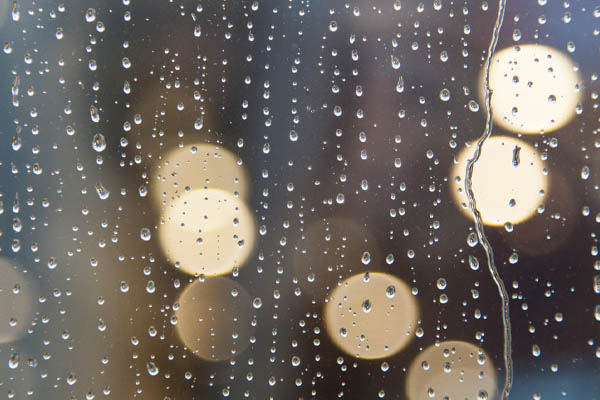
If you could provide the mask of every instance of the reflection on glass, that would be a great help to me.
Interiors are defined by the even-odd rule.
[[[482,149],[481,156],[477,163],[472,176],[472,187],[475,198],[484,223],[489,225],[500,226],[506,223],[516,224],[529,218],[536,213],[538,208],[544,201],[549,185],[545,164],[541,159],[538,151],[524,141],[510,137],[502,136],[496,136],[488,139]],[[467,162],[473,156],[474,146],[462,150],[452,168],[452,191],[455,201],[467,217],[471,218],[468,202],[464,190],[464,175]]]
[[[558,50],[547,46],[535,44],[524,44],[503,49],[495,53],[490,69],[489,83],[492,94],[491,100],[494,122],[502,128],[517,132],[532,133],[549,132],[560,128],[573,118],[582,96],[582,80],[577,68],[571,59]]]
[[[0,343],[5,343],[17,340],[22,336],[30,324],[34,308],[37,302],[37,295],[36,290],[32,282],[17,269],[6,259],[0,257],[0,319],[1,323],[0,328]]]
[[[355,275],[346,280],[333,290],[327,300],[324,311],[324,318],[328,333],[332,340],[346,353],[360,358],[373,359],[391,356],[404,348],[413,338],[419,312],[417,303],[405,282],[391,275],[377,272]]]
[[[251,300],[245,289],[234,281],[223,277],[219,277],[202,281],[196,280],[185,289],[178,300],[178,308],[175,313],[177,332],[184,345],[195,355],[205,360],[212,361],[220,361],[229,359],[238,355],[246,349],[250,343],[250,338],[254,331],[254,327],[251,320]]]
[[[450,399],[464,399],[481,400],[494,399],[497,386],[494,366],[488,355],[474,344],[461,341],[445,341],[429,347],[413,360],[407,375],[406,392],[409,400]]]

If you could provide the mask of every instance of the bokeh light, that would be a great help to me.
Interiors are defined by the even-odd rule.
[[[494,122],[503,128],[512,131],[532,134],[553,131],[563,126],[573,118],[582,96],[582,79],[571,59],[560,51],[547,46],[536,44],[526,44],[505,48],[495,53],[490,69],[489,84],[493,93],[491,100]],[[484,92],[480,87],[480,97],[483,102]]]
[[[16,269],[10,261],[4,258],[0,258],[0,292],[0,343],[6,343],[18,340],[29,326],[33,313],[33,309],[37,299],[37,290],[34,285],[29,279]]]
[[[151,195],[159,207],[163,208],[179,198],[187,192],[198,189],[219,189],[236,194],[243,198],[247,198],[249,191],[249,179],[245,168],[237,156],[220,146],[206,143],[199,143],[175,148],[162,157],[153,169],[151,177]]]
[[[539,207],[544,201],[549,188],[549,180],[544,170],[545,164],[541,159],[538,150],[521,140],[503,136],[492,136],[485,142],[479,159],[474,167],[472,178],[472,187],[476,202],[484,223],[488,225],[501,226],[508,222],[514,224],[524,221],[534,215]],[[472,218],[464,188],[464,178],[467,161],[472,158],[475,148],[472,144],[460,153],[451,172],[451,190],[455,201],[467,217]]]
[[[367,274],[357,274],[346,280],[333,290],[328,299],[324,309],[324,316],[327,332],[336,345],[350,355],[366,359],[374,359],[391,356],[404,348],[413,338],[419,312],[417,303],[407,284],[392,275],[376,272]]]
[[[242,266],[252,252],[256,238],[256,230],[254,216],[243,200],[224,190],[210,189],[193,190],[181,196],[167,207],[158,230],[161,248],[170,262],[188,274],[212,276],[229,273],[235,268]]]
[[[293,262],[294,271],[303,289],[319,299],[324,299],[331,290],[341,281],[356,273],[364,272],[366,267],[371,271],[377,268],[380,262],[380,252],[373,235],[366,227],[346,217],[339,216],[311,222],[296,245],[299,250],[294,253]]]
[[[461,341],[445,341],[431,346],[417,356],[412,362],[407,375],[406,388],[408,400],[453,399],[494,399],[497,388],[497,381],[492,361],[484,351],[473,344]]]
[[[221,361],[229,359],[238,355],[246,349],[254,332],[254,327],[252,323],[252,307],[250,297],[244,288],[236,282],[228,278],[218,277],[203,281],[196,280],[183,291],[177,302],[179,307],[175,312],[177,333],[185,346],[197,356],[207,361]]]

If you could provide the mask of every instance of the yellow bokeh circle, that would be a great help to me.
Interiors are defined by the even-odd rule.
[[[461,341],[446,341],[431,346],[418,355],[412,362],[407,375],[406,386],[406,393],[409,400],[452,399],[494,399],[497,389],[497,379],[492,361],[484,351],[473,344]]]
[[[249,179],[245,168],[238,157],[228,150],[220,146],[206,143],[199,143],[176,148],[170,151],[166,155],[162,156],[151,172],[151,194],[155,202],[160,208],[164,208],[190,191],[200,189],[218,189],[230,192],[238,195],[242,198],[247,198],[249,191]]]
[[[418,305],[407,284],[392,275],[374,272],[369,274],[357,274],[344,281],[330,293],[327,299],[324,310],[324,317],[327,333],[336,345],[349,355],[366,359],[374,359],[392,356],[406,346],[414,336],[419,313]]]
[[[554,48],[537,44],[526,44],[505,48],[495,53],[490,67],[489,84],[492,91],[491,104],[494,122],[501,127],[510,131],[533,134],[553,131],[567,124],[576,114],[576,109],[582,97],[582,79],[573,61],[565,54]],[[481,86],[479,98],[484,99],[484,90]],[[484,82],[482,73],[480,82]]]
[[[211,276],[227,274],[234,268],[242,266],[252,252],[256,238],[256,228],[253,214],[243,200],[224,190],[210,189],[202,189],[183,194],[171,203],[164,211],[158,230],[160,245],[168,260],[178,268],[188,274]]]
[[[545,167],[545,163],[541,160],[539,152],[533,147],[521,140],[510,137],[500,136],[492,136],[485,142],[479,159],[474,167],[472,177],[472,187],[477,207],[486,225],[500,226],[508,222],[514,224],[521,222],[533,216],[544,202],[549,186],[549,181]],[[464,179],[467,161],[473,157],[475,145],[471,145],[460,152],[451,172],[451,191],[455,201],[466,216],[471,217],[466,194]]]

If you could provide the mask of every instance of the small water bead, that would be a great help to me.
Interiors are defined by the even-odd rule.
[[[478,238],[476,233],[475,232],[471,232],[467,237],[467,243],[470,247],[474,247],[478,245]]]
[[[151,232],[149,228],[145,227],[142,227],[140,231],[140,238],[144,241],[149,241],[151,238]]]
[[[476,256],[469,255],[468,261],[469,263],[470,268],[473,270],[478,270],[479,268],[479,261]]]
[[[535,343],[532,347],[532,355],[535,357],[540,357],[541,353],[541,351],[540,347],[536,344]]]
[[[388,362],[384,361],[385,362],[382,362],[380,367],[382,372],[386,372],[388,371],[390,367]]]
[[[262,299],[260,297],[255,297],[252,303],[254,309],[260,309],[261,308],[263,303],[262,304]]]
[[[386,257],[386,263],[389,265],[393,263],[394,261],[394,255],[390,253]]]
[[[474,100],[470,100],[468,103],[468,107],[471,112],[478,112],[479,110],[479,104]]]
[[[129,290],[129,286],[127,282],[125,281],[121,281],[120,284],[120,291],[123,293],[127,293]]]
[[[368,313],[371,311],[372,307],[371,301],[369,299],[365,299],[362,304],[362,308],[363,312]]]
[[[445,278],[439,278],[437,281],[437,288],[440,290],[444,290],[446,287],[447,286],[447,282]]]
[[[86,22],[90,23],[95,21],[96,19],[96,10],[92,8],[89,8],[85,14],[85,18]]]
[[[519,257],[518,253],[514,252],[509,256],[509,263],[511,264],[515,264],[519,261]]]
[[[300,365],[301,364],[301,360],[300,357],[296,356],[293,356],[291,362],[294,367],[296,367]]]
[[[367,265],[371,262],[371,254],[367,251],[363,252],[361,259],[362,264]]]
[[[92,142],[92,148],[97,152],[102,152],[106,149],[107,145],[106,139],[104,135],[100,133],[98,133],[94,135]]]
[[[386,288],[386,294],[387,298],[391,298],[390,299],[394,298],[396,293],[396,289],[394,285],[391,285]]]
[[[77,375],[70,373],[68,377],[67,375],[67,385],[72,386],[77,383]]]
[[[150,361],[146,363],[146,366],[148,374],[152,376],[155,376],[159,374],[159,369],[154,362]]]
[[[290,130],[289,135],[289,137],[290,141],[295,142],[298,140],[298,135],[296,131],[294,130]]]
[[[13,353],[12,353],[8,361],[8,366],[10,369],[14,369],[18,368],[20,359],[20,357],[19,353],[15,353],[17,352]]]
[[[329,22],[329,31],[332,32],[336,32],[338,28],[338,25],[336,21],[334,20],[333,20]]]
[[[442,101],[446,102],[450,100],[451,95],[449,90],[445,88],[440,91],[440,95],[439,96]]]

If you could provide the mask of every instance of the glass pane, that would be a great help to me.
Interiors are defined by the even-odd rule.
[[[0,397],[19,399],[198,399],[202,398],[311,399],[506,399],[598,398],[600,385],[600,264],[597,231],[599,225],[598,50],[600,7],[589,1],[538,2],[366,1],[91,1],[0,0],[1,74],[0,183]]]

